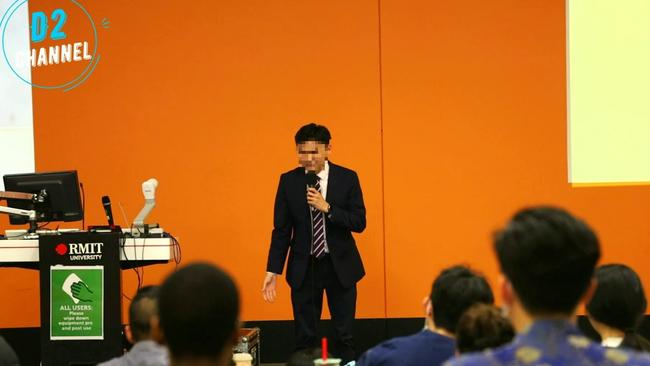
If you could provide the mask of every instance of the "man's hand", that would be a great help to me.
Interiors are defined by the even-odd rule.
[[[276,280],[277,274],[270,272],[266,272],[266,276],[265,276],[262,288],[262,293],[263,297],[266,302],[274,302],[276,297]]]
[[[324,213],[329,213],[330,207],[329,203],[325,200],[319,191],[314,188],[307,188],[307,201],[309,205],[315,208]]]

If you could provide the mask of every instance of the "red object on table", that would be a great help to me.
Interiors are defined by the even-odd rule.
[[[322,339],[322,357],[323,361],[327,361],[328,350],[327,349],[327,339],[328,338],[324,337]]]

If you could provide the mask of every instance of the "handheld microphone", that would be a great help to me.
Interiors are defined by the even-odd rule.
[[[315,172],[316,171],[307,171],[306,176],[307,186],[310,188],[314,188],[318,180],[318,178]]]
[[[114,223],[110,200],[109,196],[103,196],[102,198],[102,202],[107,220],[108,220],[109,227],[112,228],[114,227]]]

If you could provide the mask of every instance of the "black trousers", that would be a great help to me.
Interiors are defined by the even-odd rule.
[[[331,354],[342,359],[341,365],[355,359],[355,353],[352,332],[352,328],[355,316],[356,298],[357,294],[356,285],[346,288],[342,286],[334,270],[330,255],[326,254],[323,258],[319,259],[312,258],[309,265],[305,279],[301,287],[291,290],[291,295],[294,317],[296,341],[296,350],[320,347],[320,338],[317,333],[317,327],[321,317],[323,298],[323,293],[327,294],[328,304],[334,328],[334,337],[329,342]]]

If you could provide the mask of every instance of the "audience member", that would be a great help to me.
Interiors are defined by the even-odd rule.
[[[599,267],[596,271],[596,290],[587,306],[589,320],[602,339],[602,345],[615,348],[620,347],[629,348],[641,351],[650,351],[650,341],[638,334],[637,329],[647,308],[647,303],[642,282],[633,269],[621,264],[610,264]]]
[[[364,353],[357,362],[356,366],[386,366],[397,365],[402,366],[441,365],[444,361],[453,356],[455,352],[454,333],[457,323],[463,312],[476,303],[494,303],[493,294],[489,285],[484,277],[463,266],[455,266],[442,271],[433,284],[429,299],[425,302],[426,326],[424,330],[413,335],[391,339],[378,345]]]
[[[158,313],[158,286],[147,286],[140,289],[132,300],[129,309],[129,332],[127,332],[127,336],[133,345],[130,351],[122,356],[100,364],[97,366],[119,366],[124,365],[161,366],[165,366],[169,364],[167,349],[154,341],[152,330],[152,323],[157,323]]]
[[[459,353],[477,352],[496,347],[509,343],[513,338],[515,334],[512,324],[508,318],[503,315],[501,310],[493,305],[485,304],[476,304],[466,311],[459,320],[456,329],[456,348]]]
[[[215,266],[205,263],[195,263],[186,266],[171,274],[162,284],[159,297],[160,339],[166,341],[170,354],[170,365],[175,366],[223,366],[232,364],[232,349],[238,340],[239,320],[239,297],[237,288],[230,276]]]
[[[573,322],[578,304],[595,287],[592,278],[595,266],[600,256],[599,242],[595,234],[586,223],[561,209],[546,207],[537,207],[522,210],[515,214],[506,227],[495,236],[495,249],[500,268],[505,277],[501,288],[504,303],[509,307],[511,321],[519,334],[512,343],[493,350],[465,355],[448,362],[448,366],[491,365],[633,365],[641,366],[650,365],[650,358],[631,352],[615,349],[607,349],[581,335]]]

